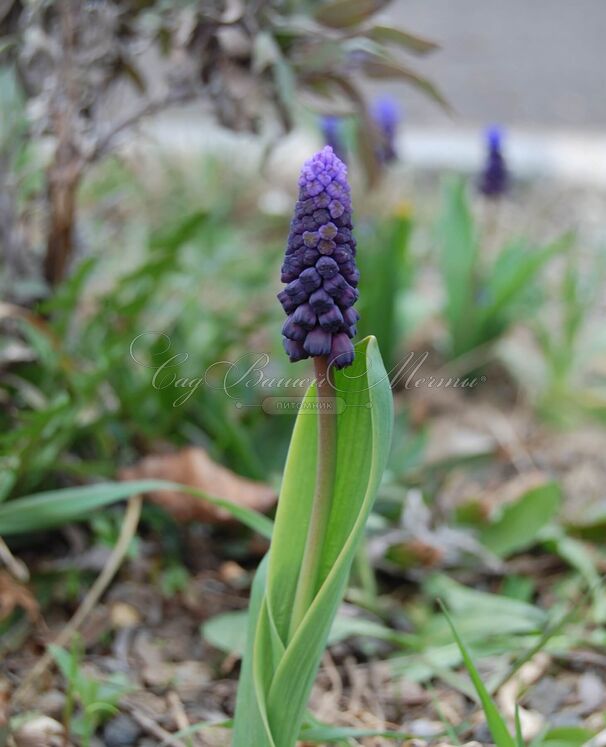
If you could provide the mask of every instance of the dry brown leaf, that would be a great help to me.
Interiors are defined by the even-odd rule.
[[[224,499],[245,507],[261,512],[269,510],[276,503],[277,495],[270,486],[240,476],[213,461],[202,448],[191,447],[172,454],[148,456],[132,467],[122,470],[119,478],[123,480],[159,479],[181,483],[197,489],[213,497]],[[228,522],[234,519],[229,512],[188,494],[175,491],[158,491],[147,494],[148,498],[168,511],[179,522],[201,521],[214,524]]]
[[[15,580],[10,574],[5,571],[0,571],[0,620],[4,620],[18,607],[24,610],[29,618],[34,622],[38,620],[39,616],[39,606],[34,596],[29,588]]]

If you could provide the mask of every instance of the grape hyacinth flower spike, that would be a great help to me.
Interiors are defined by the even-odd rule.
[[[485,132],[487,152],[485,164],[478,181],[478,188],[481,194],[488,198],[495,199],[499,198],[508,191],[510,184],[510,178],[509,173],[502,149],[503,139],[503,131],[497,127],[491,127]]]
[[[390,163],[397,160],[396,138],[398,128],[400,121],[400,114],[397,102],[392,98],[388,96],[383,96],[375,101],[372,110],[372,115],[379,134],[380,140],[377,152],[377,157],[380,162],[384,164]]]
[[[310,357],[326,357],[328,366],[340,369],[350,365],[354,358],[352,339],[356,333],[356,323],[359,317],[353,306],[358,297],[359,273],[355,264],[356,243],[352,233],[350,188],[347,179],[347,168],[330,146],[326,146],[304,164],[299,181],[299,195],[291,225],[281,277],[286,286],[277,296],[288,316],[282,330],[284,347],[292,363]]]
[[[375,337],[369,336],[352,347],[358,315],[353,305],[357,298],[358,271],[355,262],[356,243],[352,236],[351,199],[346,167],[328,145],[304,164],[299,181],[300,189],[282,268],[282,281],[287,285],[278,295],[287,316],[283,329],[284,345],[292,362],[312,357],[315,376],[299,405],[290,443],[273,526],[264,530],[271,535],[270,549],[257,570],[251,591],[246,640],[234,717],[233,747],[295,747],[309,736],[305,721],[308,701],[332,625],[344,595],[353,562],[364,537],[364,532],[390,452],[393,412],[391,388]],[[276,412],[282,411],[282,398],[278,398]]]

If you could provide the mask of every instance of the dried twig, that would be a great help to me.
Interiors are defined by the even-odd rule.
[[[0,559],[7,569],[14,577],[14,578],[23,583],[27,583],[30,578],[29,570],[24,562],[14,557],[3,538],[0,536]]]
[[[74,615],[55,639],[54,644],[61,647],[67,646],[75,632],[79,629],[94,608],[113,579],[124,559],[132,539],[136,532],[141,512],[142,495],[135,495],[129,499],[126,512],[118,540],[105,566]],[[13,707],[28,701],[33,684],[40,679],[54,661],[48,650],[36,664],[13,695],[12,702]]]
[[[188,718],[183,704],[177,692],[171,690],[167,695],[167,699],[174,719],[180,733],[181,732],[188,732],[191,725]],[[198,737],[194,736],[192,739],[198,744],[200,743]]]
[[[172,747],[187,747],[182,741],[172,735],[160,726],[151,718],[143,713],[139,710],[133,707],[129,707],[129,712],[132,717],[146,732],[155,737],[162,740],[162,744],[169,745]]]
[[[114,140],[118,135],[136,125],[144,118],[157,114],[172,106],[188,103],[196,97],[197,92],[191,89],[187,89],[170,93],[165,97],[147,102],[131,114],[112,126],[103,136],[99,138],[93,149],[86,155],[86,161],[90,164],[107,154],[113,146]]]
[[[339,672],[328,649],[324,654],[323,665],[323,670],[329,679],[332,689],[332,693],[334,701],[334,708],[338,710],[341,699],[343,695],[343,683]]]

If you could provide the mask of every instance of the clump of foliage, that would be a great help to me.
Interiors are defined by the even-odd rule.
[[[601,253],[591,258],[591,271],[580,268],[576,257],[569,257],[566,267],[551,304],[547,304],[531,327],[542,357],[541,371],[530,388],[540,412],[549,421],[563,425],[573,424],[584,416],[596,418],[603,422],[606,412],[606,399],[602,378],[597,371],[596,363],[604,349],[604,337],[599,325],[591,318],[598,302],[605,269]],[[553,329],[554,314],[560,323]]]
[[[171,107],[202,100],[218,123],[234,131],[252,131],[269,140],[290,128],[302,110],[342,110],[357,116],[360,153],[370,181],[378,175],[374,129],[359,87],[360,77],[399,78],[440,99],[434,88],[409,67],[405,55],[431,52],[435,44],[383,23],[376,16],[388,3],[363,3],[354,10],[342,1],[301,5],[274,2],[90,3],[65,0],[55,3],[7,3],[0,18],[3,110],[12,112],[0,135],[0,184],[6,185],[0,204],[4,259],[0,280],[6,298],[15,302],[4,312],[1,330],[5,344],[3,385],[10,404],[3,412],[1,496],[28,492],[65,474],[69,480],[111,476],[116,466],[169,434],[174,442],[201,442],[240,472],[260,478],[268,469],[257,445],[267,442],[269,455],[285,431],[259,439],[264,426],[256,412],[235,412],[223,396],[202,387],[179,408],[173,408],[172,391],[150,392],[149,369],[134,365],[127,352],[134,337],[154,327],[169,333],[172,347],[166,350],[162,338],[139,337],[141,359],[157,368],[185,350],[189,358],[170,364],[176,380],[194,379],[206,365],[242,348],[252,331],[245,313],[237,321],[226,303],[204,306],[204,329],[199,329],[199,282],[222,276],[246,244],[242,233],[224,219],[233,207],[222,169],[220,199],[208,208],[176,206],[166,193],[154,214],[140,218],[146,197],[135,206],[131,197],[137,188],[123,168],[109,168],[98,187],[99,162],[109,165],[131,129],[149,117]],[[233,280],[261,293],[260,269],[268,258],[266,254]],[[108,244],[124,243],[120,273],[108,272]],[[214,186],[218,185],[218,169],[203,165]],[[124,231],[112,229],[119,213],[126,215]],[[273,239],[264,228],[260,243],[271,248]],[[100,207],[92,217],[86,201]]]
[[[117,706],[123,695],[132,689],[125,675],[117,673],[102,680],[90,675],[86,674],[82,666],[82,652],[80,642],[76,638],[69,651],[54,645],[50,645],[50,650],[66,682],[66,701],[64,709],[63,718],[67,733],[80,739],[83,747],[89,747],[94,734],[99,725],[112,716],[119,712]]]
[[[484,255],[482,237],[472,215],[463,180],[452,180],[446,184],[438,230],[440,267],[446,296],[444,314],[449,333],[448,352],[454,358],[463,357],[482,346],[490,346],[514,323],[528,317],[539,308],[541,297],[538,284],[540,273],[547,263],[570,246],[569,236],[539,247],[524,239],[513,240],[504,245],[494,258]]]

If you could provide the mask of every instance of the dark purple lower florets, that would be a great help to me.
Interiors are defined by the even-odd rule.
[[[330,365],[341,368],[352,364],[354,355],[352,340],[359,315],[352,307],[358,296],[359,273],[355,265],[355,241],[352,236],[351,200],[346,167],[335,155],[331,147],[327,146],[304,165],[299,181],[300,191],[289,235],[281,277],[288,285],[277,295],[288,317],[283,327],[284,347],[292,362],[312,356],[328,356]]]
[[[284,345],[285,350],[291,361],[296,361],[304,359],[309,357],[303,346],[300,342],[294,341],[288,338],[284,337],[283,339]]]
[[[332,335],[320,327],[317,327],[307,333],[303,346],[307,353],[312,356],[326,356],[331,353]]]

